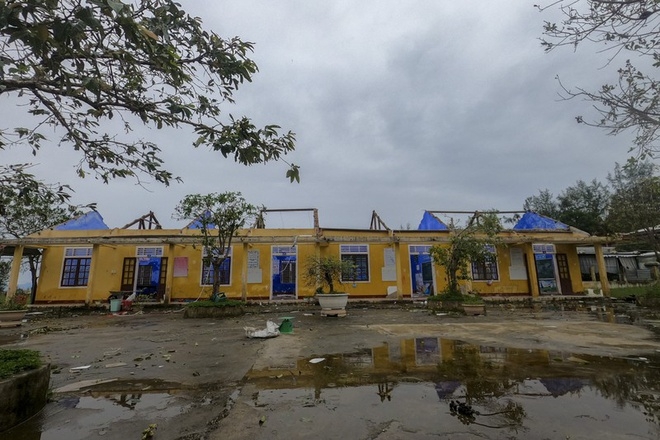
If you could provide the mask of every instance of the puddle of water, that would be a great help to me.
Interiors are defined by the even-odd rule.
[[[310,363],[310,359],[299,360],[294,367],[285,370],[271,369],[249,372],[248,383],[259,391],[253,394],[252,405],[268,417],[256,438],[270,438],[290,431],[302,436],[319,436],[332,431],[332,438],[374,438],[374,432],[379,432],[377,438],[434,438],[449,434],[454,438],[611,438],[660,439],[660,357],[656,354],[642,357],[616,358],[577,355],[559,352],[478,346],[437,338],[415,338],[345,355],[329,355],[322,362]]]
[[[146,426],[143,420],[152,420],[156,423],[160,420],[171,418],[187,411],[189,405],[179,401],[175,395],[164,393],[137,393],[106,394],[93,393],[83,396],[66,396],[48,404],[41,413],[24,423],[2,434],[2,438],[17,440],[82,440],[100,436],[104,438],[126,438],[122,433],[127,429],[132,433],[141,432]],[[135,421],[136,426],[131,427],[131,421]]]

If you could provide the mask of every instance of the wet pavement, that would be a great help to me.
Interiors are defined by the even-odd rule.
[[[186,320],[178,313],[84,316],[54,319],[39,317],[19,328],[0,331],[0,345],[40,350],[52,366],[53,401],[36,417],[9,432],[0,433],[0,439],[25,440],[139,438],[150,425],[156,424],[154,439],[285,439],[308,438],[395,439],[458,438],[519,439],[656,439],[660,437],[660,343],[656,330],[660,322],[653,314],[628,305],[563,307],[554,305],[530,310],[506,306],[489,308],[487,316],[465,317],[408,306],[387,309],[351,308],[346,318],[322,318],[314,308],[282,308],[270,305],[239,318]],[[267,320],[279,321],[282,316],[293,316],[294,332],[269,339],[247,339],[244,327],[264,328]]]

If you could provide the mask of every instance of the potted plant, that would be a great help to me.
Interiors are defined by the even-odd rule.
[[[475,293],[471,293],[462,296],[461,304],[464,311],[467,315],[485,315],[485,304],[483,300],[479,295]]]
[[[21,325],[27,311],[27,306],[25,303],[17,301],[13,298],[3,298],[0,302],[0,328],[5,327],[13,327]]]
[[[428,298],[432,309],[438,309],[446,311],[463,312],[468,315],[485,315],[485,304],[481,296],[476,292],[465,294],[458,290],[453,290],[447,289],[440,294]]]
[[[341,259],[335,256],[311,256],[306,263],[304,273],[304,280],[310,286],[317,286],[315,298],[316,297],[322,309],[322,316],[344,316],[349,293],[334,290],[336,285],[341,285],[343,279],[350,278],[355,271],[355,266],[352,262]]]

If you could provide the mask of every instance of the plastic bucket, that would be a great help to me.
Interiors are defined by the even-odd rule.
[[[122,300],[120,299],[111,299],[110,302],[110,312],[118,312],[121,310],[121,306]]]

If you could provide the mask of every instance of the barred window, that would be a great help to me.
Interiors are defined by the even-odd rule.
[[[226,258],[220,266],[219,279],[221,285],[230,285],[231,269],[231,257]],[[204,263],[202,273],[202,285],[213,285],[213,277],[214,271],[213,266],[207,263]]]
[[[497,261],[486,261],[482,262],[472,262],[472,279],[476,281],[485,281],[492,280],[494,281],[499,280],[497,265]]]
[[[230,248],[228,253],[228,257],[224,260],[220,267],[219,277],[220,285],[231,285],[231,267],[232,253]],[[202,276],[201,285],[213,285],[214,270],[212,265],[208,261],[203,260]],[[206,256],[207,251],[205,247],[202,254]]]
[[[355,269],[352,274],[342,274],[342,282],[349,281],[369,281],[369,260],[368,245],[340,245],[340,253],[342,261],[349,261],[354,265]]]
[[[499,280],[496,251],[495,247],[491,245],[487,245],[486,248],[488,255],[483,261],[472,262],[472,279],[476,281],[494,281]]]

